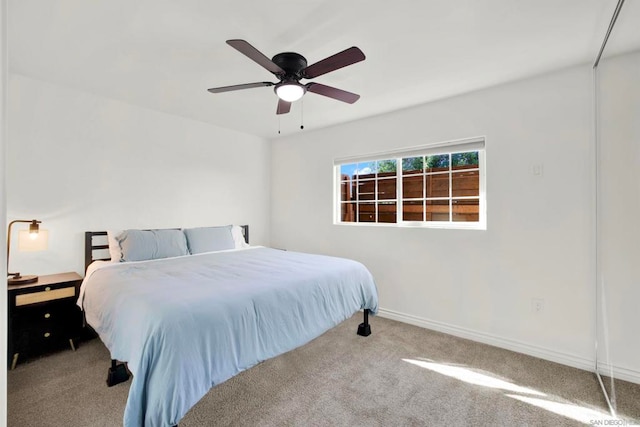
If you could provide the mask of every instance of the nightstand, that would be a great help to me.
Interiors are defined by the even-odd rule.
[[[9,322],[8,339],[8,360],[11,365],[11,369],[15,368],[19,358],[23,359],[70,345],[71,349],[75,350],[74,340],[80,337],[82,329],[82,314],[76,303],[82,279],[77,273],[72,272],[40,276],[35,283],[20,285],[8,285],[8,316]]]

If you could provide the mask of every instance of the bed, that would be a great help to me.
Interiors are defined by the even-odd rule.
[[[94,252],[109,246],[95,243],[95,236],[105,236],[106,232],[87,232],[85,249],[87,270],[78,303],[83,309],[86,321],[97,333],[109,351],[113,360],[125,362],[133,375],[124,416],[124,426],[174,426],[213,387],[256,364],[305,344],[361,310],[365,319],[358,329],[358,335],[370,335],[369,313],[376,314],[378,307],[376,286],[370,273],[361,263],[346,259],[251,246],[158,259],[126,262],[95,261]],[[248,227],[244,226],[244,234],[248,241]]]

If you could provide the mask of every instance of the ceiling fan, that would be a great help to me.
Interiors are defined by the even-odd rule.
[[[313,82],[304,84],[300,83],[300,79],[311,79],[364,60],[365,56],[361,50],[354,46],[308,66],[306,60],[302,55],[292,52],[277,53],[271,60],[259,51],[245,40],[233,39],[225,42],[272,73],[279,79],[279,83],[265,82],[260,82],[220,87],[207,90],[212,93],[218,93],[267,86],[275,86],[274,90],[279,99],[276,114],[285,114],[290,111],[291,103],[301,98],[307,91],[352,104],[358,100],[360,96],[350,92]]]

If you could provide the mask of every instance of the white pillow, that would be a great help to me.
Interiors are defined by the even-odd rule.
[[[250,246],[245,240],[242,229],[242,227],[238,225],[233,225],[231,230],[236,249],[245,248]]]
[[[108,243],[110,256],[112,262],[120,262],[122,258],[122,251],[119,243],[117,238],[124,230],[107,230]]]

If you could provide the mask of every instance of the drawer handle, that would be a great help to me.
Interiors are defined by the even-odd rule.
[[[46,338],[50,337],[51,334],[48,332],[47,331],[44,335],[45,339]]]
[[[47,319],[51,317],[51,314],[50,313],[46,313],[44,316],[45,319]]]
[[[49,291],[52,289],[49,287],[45,287],[45,291]]]

